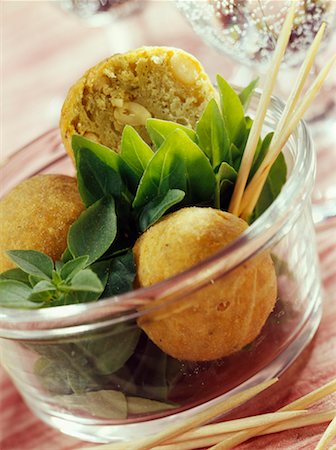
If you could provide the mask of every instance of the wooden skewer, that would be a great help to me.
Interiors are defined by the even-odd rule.
[[[284,129],[288,126],[288,123],[302,92],[304,85],[319,49],[327,24],[323,23],[320,28],[313,41],[298,74],[292,90],[287,101],[272,139],[272,145],[275,146]],[[247,201],[251,203],[251,199],[246,199],[248,187],[243,194],[239,212],[241,215],[248,205]],[[264,160],[269,161],[267,154]],[[258,190],[258,199],[261,191]]]
[[[285,130],[282,130],[281,136],[279,138],[275,143],[271,145],[268,153],[255,174],[245,191],[241,206],[242,207],[240,215],[243,218],[248,218],[255,206],[270,170],[274,162],[283,148],[291,134],[292,133],[318,93],[329,73],[336,61],[336,54],[325,66],[320,72],[315,81],[305,95],[301,103],[290,119],[289,123]]]
[[[332,393],[336,392],[336,378],[325,385],[300,398],[293,402],[278,410],[279,411],[289,411],[306,408],[315,403],[319,400]],[[216,450],[229,450],[235,446],[240,444],[264,431],[268,427],[262,426],[251,430],[245,430],[237,433],[225,439],[221,442],[210,448]]]
[[[331,422],[325,431],[320,440],[315,450],[326,450],[329,443],[335,436],[336,438],[336,414],[334,418]]]
[[[306,408],[317,402],[327,396],[336,392],[336,377],[329,382],[324,385],[305,395],[285,406],[279,409],[279,411],[292,411],[297,409]]]
[[[273,141],[276,141],[281,133],[288,123],[291,115],[293,112],[297,104],[303,90],[306,81],[314,62],[322,41],[326,28],[326,24],[327,23],[323,22],[311,45],[301,66],[295,81],[291,92],[287,100],[279,122],[277,126],[273,137]]]
[[[188,450],[190,449],[207,447],[219,442],[225,437],[235,432],[233,431],[227,431],[236,427],[232,422],[240,422],[240,430],[247,428],[247,429],[251,429],[254,420],[255,427],[262,422],[263,422],[269,426],[283,422],[289,422],[301,417],[307,416],[307,410],[299,411],[266,414],[260,419],[256,416],[248,418],[242,419],[204,426],[190,432],[185,433],[169,442],[169,444],[157,446],[151,449],[154,450]],[[291,414],[291,416],[286,416],[287,414]]]
[[[185,432],[200,426],[209,421],[240,405],[248,400],[252,398],[278,381],[278,379],[276,378],[268,381],[265,381],[251,388],[247,389],[228,398],[219,403],[204,410],[192,417],[184,420],[182,422],[172,426],[153,436],[141,440],[136,443],[128,443],[127,450],[148,450],[159,444],[175,437]],[[90,448],[86,450],[124,450],[123,444],[108,444],[97,447]]]
[[[154,446],[163,442],[165,442],[169,439],[177,436],[184,432],[197,427],[221,415],[225,412],[238,406],[269,387],[279,380],[273,379],[262,383],[235,395],[201,412],[195,416],[185,420],[181,423],[173,426],[152,437],[145,439],[141,442],[129,447],[129,450],[149,450]]]
[[[196,430],[184,434],[177,439],[172,440],[170,444],[154,447],[153,450],[192,450],[198,448],[206,448],[217,443],[226,438],[233,435],[233,433],[222,433],[216,434],[211,431],[215,424],[210,425],[206,425]],[[256,436],[260,436],[303,427],[321,424],[333,420],[336,413],[336,410],[332,410],[328,411],[323,411],[315,413],[309,413],[305,415],[280,422],[257,434]],[[218,427],[216,431],[220,431]],[[223,424],[218,424],[219,427]]]
[[[266,435],[279,432],[302,427],[308,426],[317,425],[322,423],[331,421],[336,413],[335,409],[328,411],[324,411],[313,413],[308,414],[305,416],[299,417],[295,419],[282,422],[271,427],[267,429],[260,433],[260,435]]]
[[[268,425],[273,425],[280,422],[289,420],[306,414],[305,410],[277,412],[262,414],[243,418],[205,425],[192,431],[187,432],[175,438],[170,442],[176,443],[183,442],[190,439],[194,439],[199,437],[214,436],[217,434],[222,434],[240,431],[243,429],[249,429],[257,427],[255,426]]]
[[[264,121],[278,73],[289,39],[295,14],[296,6],[296,2],[292,2],[277,42],[276,48],[270,66],[270,70],[268,74],[263,92],[258,105],[255,118],[252,125],[242,159],[234,190],[229,207],[229,212],[238,215],[240,204],[250,171],[253,159],[261,131]]]
[[[154,447],[153,450],[191,450],[197,448],[209,447],[234,434],[226,431],[226,425],[235,422],[242,421],[242,429],[249,425],[251,417],[248,418],[235,420],[216,424],[205,425],[192,431],[184,433],[176,438],[169,440],[169,444]],[[265,430],[255,436],[260,436],[303,427],[321,424],[332,421],[336,414],[336,409],[328,411],[323,411],[312,413],[297,417],[295,415],[291,418],[274,424]],[[267,416],[271,417],[281,413],[271,413],[253,417],[258,424],[258,419],[265,420]],[[112,445],[119,450],[126,450],[130,447],[128,443],[121,443]],[[105,450],[110,444],[91,447],[84,450]]]

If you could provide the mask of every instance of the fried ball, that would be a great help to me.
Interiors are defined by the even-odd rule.
[[[194,127],[209,100],[214,97],[214,88],[208,76],[199,62],[191,55],[179,49],[163,47],[144,47],[121,54],[116,54],[104,60],[88,70],[70,89],[64,102],[59,123],[64,146],[72,158],[71,135],[76,134],[85,136],[117,151],[119,150],[123,128],[127,124],[133,126],[149,144],[150,140],[145,128],[146,120],[150,117],[169,120]]]
[[[174,357],[182,360],[203,361],[218,359],[237,352],[256,338],[275,305],[277,293],[277,281],[272,259],[267,251],[246,262],[225,276],[184,298],[138,318],[138,324],[161,350]],[[167,216],[147,230],[136,242],[134,250],[137,271],[136,286],[146,287],[184,271],[218,251],[239,236],[248,226],[245,221],[229,213],[209,208],[190,207],[182,209]]]
[[[34,250],[46,253],[54,260],[59,260],[67,245],[67,235],[69,227],[78,217],[84,208],[77,187],[77,183],[75,178],[63,175],[38,175],[24,181],[15,187],[0,200],[0,219],[1,223],[0,246],[0,272],[16,267],[6,254],[6,250]]]

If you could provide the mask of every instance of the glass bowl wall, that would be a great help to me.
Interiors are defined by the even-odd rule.
[[[318,327],[321,311],[321,288],[310,203],[310,195],[314,181],[315,159],[310,135],[303,121],[291,137],[285,150],[285,155],[288,167],[288,179],[281,193],[269,209],[237,240],[207,260],[183,273],[154,286],[95,303],[64,306],[35,311],[24,311],[1,308],[0,313],[0,329],[2,362],[24,399],[35,414],[47,423],[65,433],[84,439],[98,442],[117,441],[146,436],[195,413],[233,393],[280,374],[298,355],[310,340]],[[257,338],[243,349],[222,359],[202,362],[177,360],[167,355],[154,345],[137,326],[137,320],[152,311],[163,315],[171,307],[182,305],[187,295],[189,299],[212,286],[220,286],[235,268],[241,267],[262,251],[271,253],[276,273],[278,290],[276,305]],[[74,169],[60,142],[57,129],[48,132],[16,153],[1,167],[2,195],[21,180],[39,173],[61,173],[74,174]],[[267,115],[264,132],[273,129],[280,116],[283,106],[278,100],[273,99]],[[252,100],[250,107],[252,117],[258,100],[258,94]]]

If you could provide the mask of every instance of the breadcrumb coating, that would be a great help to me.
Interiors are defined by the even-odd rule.
[[[75,178],[63,175],[38,175],[24,181],[15,187],[5,196],[0,201],[0,221],[1,225],[0,244],[0,273],[16,266],[5,253],[6,250],[34,250],[46,253],[54,260],[59,260],[67,245],[67,233],[70,226],[78,217],[84,209],[77,187],[77,183]]]
[[[156,311],[146,314],[138,319],[138,324],[158,347],[173,357],[184,360],[203,361],[218,359],[238,351],[256,338],[275,305],[277,293],[277,281],[273,263],[269,253],[263,253],[249,260],[225,276],[181,300],[172,303]],[[137,271],[136,287],[146,287],[182,272],[213,254],[237,238],[248,227],[247,223],[232,214],[210,208],[191,207],[182,209],[167,216],[147,230],[137,241],[134,249]]]

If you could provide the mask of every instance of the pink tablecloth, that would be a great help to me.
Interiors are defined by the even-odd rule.
[[[88,28],[74,18],[64,15],[54,4],[45,2],[8,1],[2,3],[3,52],[3,96],[1,161],[21,146],[57,123],[61,104],[68,88],[87,68],[104,57],[112,53],[143,45],[170,45],[184,48],[197,56],[212,75],[218,72],[228,77],[232,67],[226,58],[217,54],[198,39],[176,10],[172,1],[151,1],[140,15],[129,18],[126,27],[124,22],[111,25],[108,31]],[[283,375],[278,388],[261,403],[270,411],[321,385],[336,376],[336,222],[330,222],[324,229],[318,232],[318,243],[325,293],[324,316],[316,337],[287,373]],[[0,367],[0,449],[5,450],[59,450],[85,448],[87,444],[61,434],[39,421],[27,408],[4,371]],[[287,432],[256,439],[243,445],[241,449],[313,449],[326,426],[322,425]],[[336,396],[324,400],[318,407],[325,409],[336,408]],[[251,412],[258,412],[262,409],[255,402],[250,407]],[[324,158],[323,165],[330,172],[328,161]]]

